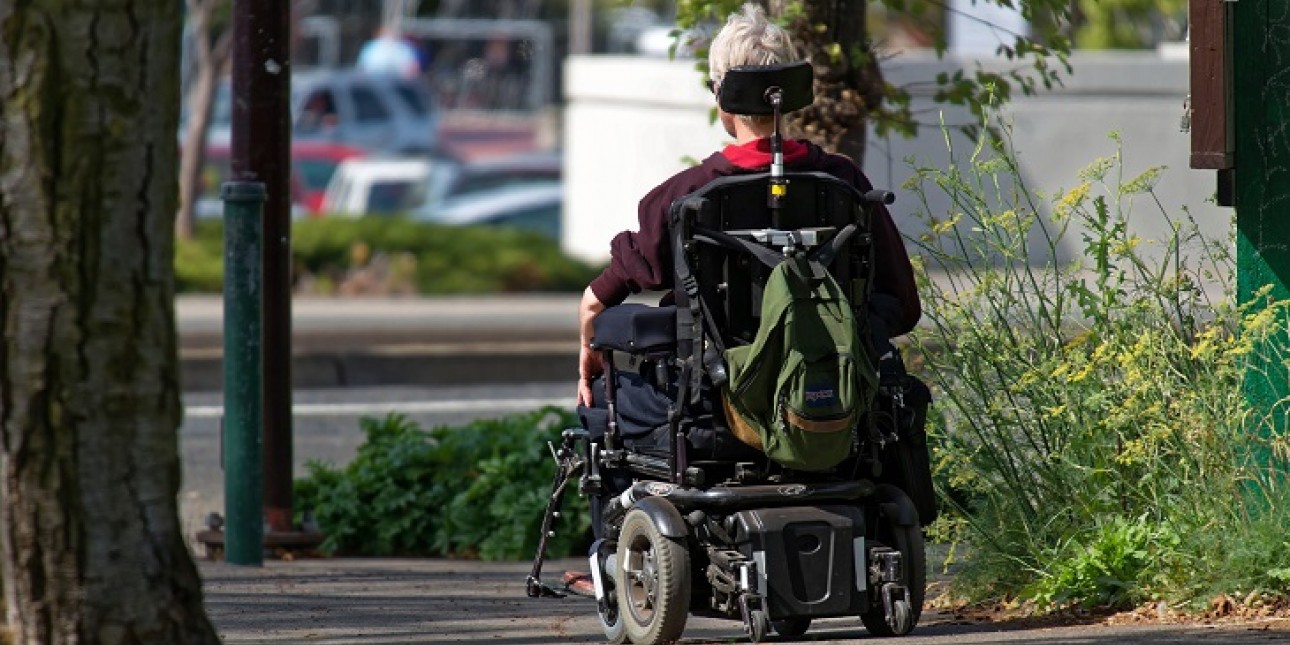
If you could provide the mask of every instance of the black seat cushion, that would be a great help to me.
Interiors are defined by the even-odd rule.
[[[607,308],[593,320],[593,348],[636,353],[660,353],[673,351],[676,343],[676,306],[653,307],[640,304],[630,303]]]

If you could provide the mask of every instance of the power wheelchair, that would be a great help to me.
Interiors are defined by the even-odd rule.
[[[859,616],[869,633],[886,636],[908,634],[918,623],[924,598],[925,566],[922,529],[935,511],[929,485],[911,484],[910,461],[926,463],[926,446],[920,442],[927,389],[904,373],[896,355],[868,367],[881,372],[880,389],[871,409],[852,431],[851,455],[828,472],[797,472],[781,466],[733,435],[720,402],[726,374],[719,349],[749,342],[757,332],[766,254],[788,256],[827,246],[828,270],[847,291],[859,325],[866,325],[872,269],[871,207],[893,201],[890,192],[864,193],[824,172],[783,172],[779,116],[812,102],[811,67],[801,64],[736,68],[727,72],[718,101],[728,113],[774,115],[773,161],[769,172],[720,178],[672,205],[670,216],[675,304],[655,307],[627,304],[608,309],[596,318],[593,348],[601,352],[605,369],[603,410],[580,409],[584,427],[566,430],[553,454],[558,465],[527,590],[532,597],[563,595],[540,580],[548,540],[570,482],[592,500],[595,540],[589,554],[599,619],[609,642],[656,645],[680,638],[690,612],[740,619],[749,638],[758,643],[772,630],[785,637],[802,636],[815,618]],[[672,393],[667,424],[651,431],[625,430],[620,426],[615,392],[624,374],[647,378]]]

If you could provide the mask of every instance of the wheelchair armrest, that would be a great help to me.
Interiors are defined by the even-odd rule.
[[[650,353],[674,350],[676,339],[676,306],[655,307],[631,303],[608,308],[593,320],[593,338],[591,344],[594,349],[606,349],[631,353]]]

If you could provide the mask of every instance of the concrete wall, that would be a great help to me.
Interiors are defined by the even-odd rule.
[[[563,246],[574,255],[594,261],[607,260],[609,239],[620,230],[636,227],[636,203],[644,193],[686,165],[686,158],[701,159],[730,141],[720,126],[708,122],[713,101],[690,62],[639,58],[594,56],[569,58],[566,65],[564,144],[565,154],[566,200]],[[1013,138],[1026,186],[1049,194],[1078,185],[1078,171],[1097,158],[1115,154],[1115,144],[1106,137],[1114,129],[1122,134],[1126,178],[1158,165],[1169,167],[1156,187],[1163,204],[1172,215],[1187,206],[1210,236],[1227,236],[1232,211],[1214,206],[1215,173],[1188,169],[1189,139],[1179,128],[1188,80],[1187,59],[1150,53],[1079,54],[1071,59],[1074,70],[1062,87],[1033,96],[1016,96],[1001,117],[1013,125]],[[899,187],[913,174],[905,159],[946,167],[950,159],[940,127],[924,127],[915,139],[871,137],[864,167],[876,186],[897,190],[898,198],[892,212],[905,233],[916,236],[921,230],[910,211],[919,205]],[[908,53],[884,64],[888,80],[897,84],[931,81],[939,71],[975,68],[975,63],[937,59],[929,54]],[[925,123],[971,124],[972,116],[961,109],[941,109],[926,95],[915,95],[913,107]],[[1146,239],[1161,239],[1169,226],[1154,205],[1134,209],[1133,228]],[[971,142],[958,134],[951,136],[959,157],[971,151]],[[931,213],[943,216],[949,204],[944,198],[929,201]],[[1061,259],[1078,256],[1079,247],[1059,249]],[[1078,234],[1068,244],[1079,246]]]

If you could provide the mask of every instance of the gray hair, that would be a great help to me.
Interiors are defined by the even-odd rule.
[[[731,68],[746,65],[777,65],[798,61],[799,56],[789,33],[783,28],[771,22],[762,7],[750,1],[742,6],[741,10],[729,16],[726,24],[711,42],[708,55],[709,76],[715,87],[719,87],[727,71]]]

